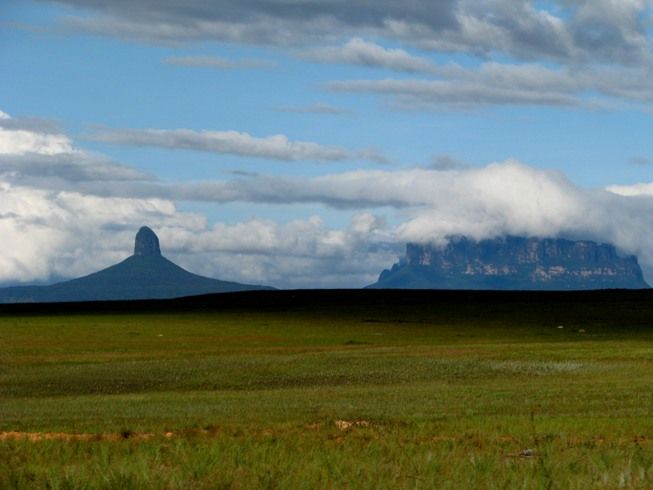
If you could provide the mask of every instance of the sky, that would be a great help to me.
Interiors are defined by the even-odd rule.
[[[483,240],[507,234],[589,240],[614,244],[622,255],[637,255],[648,281],[653,284],[653,0],[644,0],[200,0],[41,0],[4,0],[0,12],[0,284],[45,283],[90,273],[130,256],[137,228],[147,224],[159,235],[163,254],[192,272],[222,279],[287,288],[366,286],[399,259],[408,241],[441,244],[456,234]]]

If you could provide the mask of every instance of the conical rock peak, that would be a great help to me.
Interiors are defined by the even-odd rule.
[[[148,226],[143,226],[138,231],[135,238],[134,255],[137,256],[160,256],[161,254],[159,240],[156,234]]]

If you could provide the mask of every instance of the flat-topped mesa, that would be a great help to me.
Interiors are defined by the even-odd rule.
[[[159,240],[156,234],[148,226],[143,226],[138,231],[135,238],[134,253],[135,256],[160,256],[161,254]]]
[[[370,286],[378,288],[451,289],[548,290],[616,289],[620,288],[635,289],[648,288],[636,257],[632,256],[621,257],[613,245],[584,240],[576,241],[554,238],[507,236],[477,241],[464,236],[452,237],[443,245],[408,243],[404,257],[390,269],[382,272],[377,283]]]

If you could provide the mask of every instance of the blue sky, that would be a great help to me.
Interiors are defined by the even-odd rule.
[[[7,238],[8,254],[0,263],[0,283],[42,281],[88,273],[128,255],[135,230],[148,223],[160,236],[164,253],[195,272],[227,279],[266,283],[282,287],[360,287],[395,261],[407,240],[440,242],[456,232],[482,238],[510,233],[614,242],[622,253],[637,254],[650,280],[653,274],[653,151],[650,144],[653,116],[650,0],[483,1],[461,0],[398,2],[245,0],[125,1],[64,0],[59,2],[10,0],[0,7],[0,144],[0,230]]]

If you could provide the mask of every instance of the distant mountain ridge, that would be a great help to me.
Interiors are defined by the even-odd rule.
[[[478,241],[465,237],[454,237],[444,246],[407,243],[405,256],[390,269],[382,271],[377,282],[367,287],[373,288],[448,289],[544,290],[635,289],[648,288],[636,257],[620,257],[612,244],[601,244],[591,241],[574,241],[562,239],[507,236],[499,238]]]
[[[193,274],[178,266],[161,255],[159,240],[155,233],[148,227],[142,227],[136,235],[133,255],[121,262],[102,270],[80,278],[45,286],[17,286],[0,289],[0,303],[35,302],[59,302],[146,299],[161,299],[215,293],[269,289],[274,288],[219,280]]]

